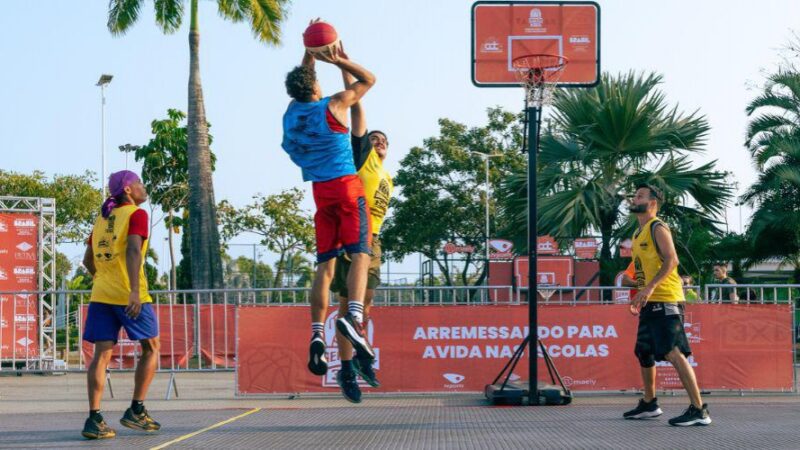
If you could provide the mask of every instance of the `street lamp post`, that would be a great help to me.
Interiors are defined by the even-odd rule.
[[[481,157],[484,161],[485,173],[485,228],[486,232],[485,241],[486,263],[488,265],[490,257],[489,241],[490,237],[490,221],[489,198],[490,187],[489,180],[489,158],[504,156],[501,154],[489,154],[473,151],[468,152],[475,156]]]
[[[104,113],[105,101],[104,88],[110,83],[114,76],[107,74],[102,74],[96,85],[101,88],[101,168],[100,187],[100,191],[103,197],[106,197],[106,173],[105,150],[105,132]]]

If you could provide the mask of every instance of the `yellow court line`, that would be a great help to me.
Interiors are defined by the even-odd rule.
[[[222,426],[259,411],[262,409],[260,408],[255,408],[242,414],[217,423],[208,427],[202,429],[182,436],[173,440],[152,448],[149,450],[160,450],[165,448],[171,445],[185,440],[205,432]]]

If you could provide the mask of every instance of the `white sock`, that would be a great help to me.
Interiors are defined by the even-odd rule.
[[[312,335],[317,334],[324,335],[324,323],[320,322],[312,322]]]
[[[364,308],[363,303],[358,302],[354,300],[350,300],[348,306],[348,312],[354,316],[354,317],[359,323],[363,321],[363,312]]]

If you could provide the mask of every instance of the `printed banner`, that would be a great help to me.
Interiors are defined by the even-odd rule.
[[[369,338],[377,355],[375,369],[382,386],[379,392],[458,392],[481,391],[499,372],[527,333],[527,306],[395,306],[375,308],[367,328]],[[694,354],[690,357],[702,389],[791,390],[793,381],[793,354],[791,305],[688,305],[685,326]],[[564,380],[572,389],[593,391],[639,389],[641,385],[639,366],[633,352],[638,322],[628,311],[627,305],[584,305],[580,306],[540,306],[538,335],[547,348]],[[239,395],[302,392],[336,392],[335,375],[341,365],[334,333],[336,311],[331,310],[325,323],[330,373],[322,377],[312,375],[307,369],[309,332],[307,307],[250,306],[238,308],[238,336],[237,384]],[[677,374],[669,364],[660,363],[657,370],[659,389],[681,389]],[[527,354],[516,370],[515,378],[527,379]],[[546,370],[540,357],[539,378],[545,380]]]
[[[38,290],[38,217],[32,214],[2,213],[0,217],[0,292],[22,292]],[[39,358],[39,322],[38,299],[36,295],[18,294],[19,295],[0,294],[0,360]]]

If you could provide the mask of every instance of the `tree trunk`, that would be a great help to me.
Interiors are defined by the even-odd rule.
[[[191,27],[189,35],[190,53],[190,72],[188,90],[188,116],[187,121],[188,143],[189,219],[189,227],[191,231],[191,268],[193,288],[198,289],[222,288],[224,283],[212,176],[207,124],[204,105],[199,66],[199,34],[197,26],[197,0],[191,0]]]
[[[281,280],[281,276],[282,274],[286,251],[281,251],[278,262],[276,264],[276,270],[275,275],[273,281],[273,288],[278,288]]]
[[[611,225],[603,223],[601,226],[601,237],[602,245],[600,255],[600,286],[614,286],[613,259],[611,251],[611,241],[612,229]]]
[[[168,233],[168,239],[170,262],[170,281],[169,290],[177,290],[177,273],[175,261],[175,257],[173,245],[173,212],[171,208],[168,213],[169,220]]]

